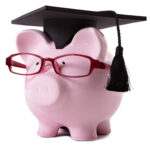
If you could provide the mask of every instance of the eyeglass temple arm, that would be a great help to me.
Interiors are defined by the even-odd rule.
[[[26,68],[26,65],[23,64],[15,61],[8,58],[6,60],[6,65],[11,66],[22,68]]]
[[[98,69],[110,69],[112,67],[110,65],[99,61],[100,60],[96,60],[94,64],[94,67]]]

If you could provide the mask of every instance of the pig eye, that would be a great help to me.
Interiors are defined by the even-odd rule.
[[[64,60],[63,62],[62,60],[62,64],[65,64]]]
[[[36,65],[39,65],[39,62],[36,62]]]

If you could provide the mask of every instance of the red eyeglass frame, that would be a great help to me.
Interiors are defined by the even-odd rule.
[[[54,70],[56,74],[57,74],[64,77],[76,78],[89,76],[93,71],[95,69],[110,69],[111,66],[110,65],[94,59],[89,56],[84,55],[80,54],[69,54],[58,56],[54,58],[44,58],[36,54],[28,53],[16,53],[11,55],[7,58],[6,59],[6,64],[8,67],[10,71],[11,72],[15,74],[28,76],[37,74],[41,72],[43,67],[44,67],[44,65],[46,61],[50,61],[52,64]],[[78,56],[88,58],[90,60],[91,64],[89,72],[87,75],[77,76],[70,76],[61,74],[58,72],[54,63],[58,58],[64,57],[65,56]],[[20,63],[13,60],[11,59],[15,56],[17,56],[18,55],[31,55],[37,57],[41,59],[41,66],[38,72],[30,74],[25,74],[17,73],[13,71],[12,70],[11,66],[19,67],[22,68],[26,68],[26,66],[25,65]]]

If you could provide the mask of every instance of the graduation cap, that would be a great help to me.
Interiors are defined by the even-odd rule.
[[[122,25],[146,20],[146,17],[140,16],[134,16],[128,15],[118,14],[114,11],[90,11],[73,9],[54,7],[49,6],[45,6],[43,7],[38,9],[24,15],[13,20],[12,21],[13,24],[25,25],[36,26],[42,26],[44,27],[44,31],[54,42],[57,49],[61,49],[63,48],[70,43],[73,37],[76,33],[78,31],[83,28],[88,27],[94,27],[98,29],[102,29],[115,26],[117,27],[118,45],[116,49],[115,57],[114,58],[112,62],[110,73],[108,80],[107,86],[107,90],[113,91],[124,92],[129,90],[129,81],[128,77],[123,56],[123,49],[121,45],[121,38],[120,29],[119,25]]]

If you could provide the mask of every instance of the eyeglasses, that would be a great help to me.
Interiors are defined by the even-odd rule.
[[[11,72],[20,75],[26,75],[26,76],[30,75],[34,75],[39,73],[45,70],[46,69],[50,69],[48,68],[53,67],[55,73],[61,76],[74,78],[81,77],[89,76],[95,68],[96,69],[109,69],[110,67],[110,65],[104,63],[99,61],[100,60],[95,60],[92,58],[88,56],[77,54],[70,54],[58,56],[54,58],[44,58],[35,54],[29,53],[18,53],[12,55],[7,58],[6,59],[6,66],[7,64],[10,71]],[[49,62],[51,63],[46,63]]]

